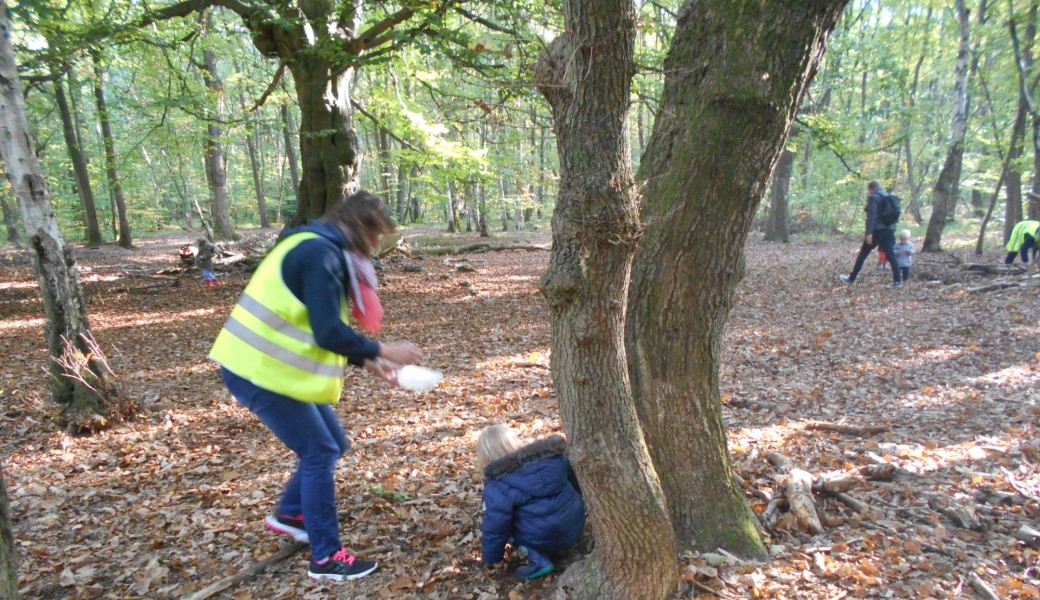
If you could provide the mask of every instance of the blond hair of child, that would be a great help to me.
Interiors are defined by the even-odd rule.
[[[904,229],[899,232],[898,238],[902,243],[908,241],[911,236],[911,231],[908,229]]]
[[[495,424],[484,428],[479,435],[477,442],[477,462],[479,471],[483,473],[488,464],[500,458],[525,446],[526,442],[512,429],[502,424]]]

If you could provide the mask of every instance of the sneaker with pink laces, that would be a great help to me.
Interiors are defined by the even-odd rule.
[[[341,548],[338,552],[334,553],[321,563],[311,560],[309,564],[308,576],[316,580],[329,579],[335,581],[340,581],[361,578],[375,571],[378,565],[376,561],[359,559],[345,548]]]
[[[264,523],[266,528],[272,531],[290,536],[298,542],[309,543],[309,538],[304,525],[302,515],[292,516],[272,514],[266,517]]]

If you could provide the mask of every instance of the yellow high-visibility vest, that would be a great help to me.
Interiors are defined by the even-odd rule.
[[[316,343],[306,307],[289,289],[281,275],[284,257],[301,242],[321,236],[310,232],[302,232],[289,236],[276,245],[259,266],[217,337],[208,357],[237,375],[264,389],[301,401],[315,403],[337,403],[343,390],[343,379],[348,358],[320,347]],[[344,295],[341,299],[341,320],[348,322],[348,304]]]
[[[1028,234],[1036,239],[1038,229],[1040,229],[1040,221],[1034,220],[1023,220],[1016,224],[1013,229],[1006,247],[1008,252],[1018,252],[1023,244],[1025,235]]]

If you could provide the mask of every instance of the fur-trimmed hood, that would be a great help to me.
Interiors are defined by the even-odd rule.
[[[560,435],[552,435],[552,436],[538,440],[491,462],[485,467],[484,474],[487,479],[499,478],[511,472],[518,470],[527,464],[535,462],[554,456],[565,454],[567,446],[566,440]]]

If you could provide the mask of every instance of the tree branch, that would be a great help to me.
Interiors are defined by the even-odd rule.
[[[479,16],[459,6],[454,6],[453,10],[457,13],[492,30],[511,35],[518,39],[522,39],[521,33]]]
[[[376,47],[392,39],[395,36],[389,35],[383,35],[397,25],[411,18],[414,14],[414,10],[405,8],[400,10],[381,21],[375,24],[361,34],[354,40],[350,43],[352,54],[358,54],[362,51]]]
[[[283,59],[279,63],[277,70],[268,86],[255,103],[247,112],[254,112],[266,103],[266,101],[281,82],[287,61]]]
[[[420,150],[395,134],[381,122],[378,118],[367,111],[355,100],[351,99],[352,106],[362,114],[378,126],[386,130],[389,136],[406,148],[415,152],[420,152]]]
[[[816,132],[816,131],[810,124],[799,118],[796,118],[795,122],[806,128],[812,134],[823,142],[827,149],[831,151],[839,160],[849,173],[862,178],[862,174],[851,167],[846,160],[846,158],[831,144]],[[902,138],[900,138],[898,142],[902,143]]]
[[[1012,14],[1008,21],[1010,36],[1012,41],[1016,67],[1019,77],[1019,89],[1021,96],[1025,101],[1028,110],[1031,116],[1035,119],[1040,118],[1032,96],[1027,87],[1025,69],[1023,64],[1021,51],[1014,19]]]

